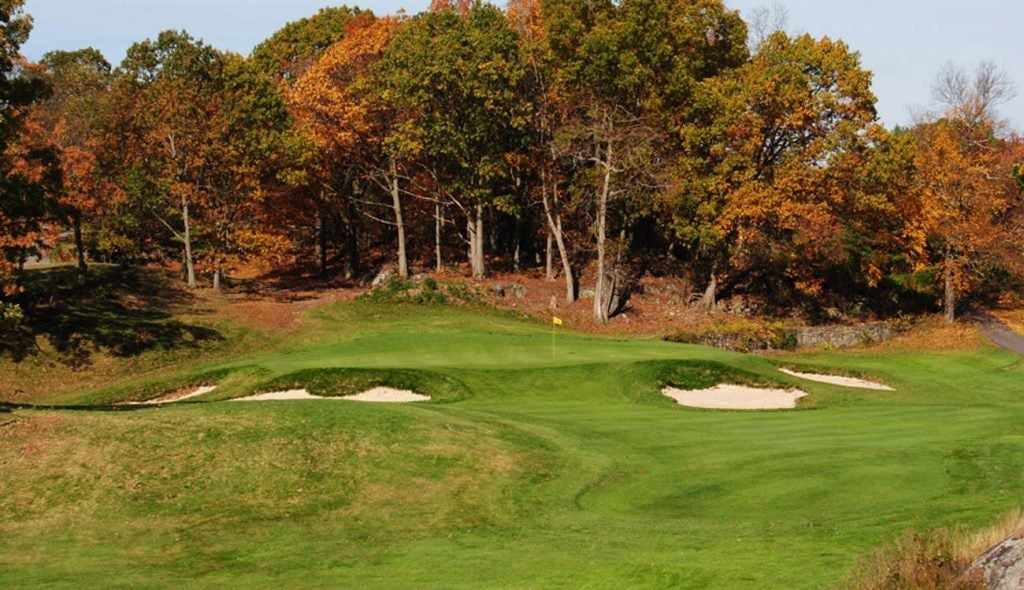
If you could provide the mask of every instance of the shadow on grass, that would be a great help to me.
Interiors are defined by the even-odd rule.
[[[98,266],[92,268],[86,282],[80,283],[74,268],[64,267],[32,270],[26,273],[23,283],[24,291],[15,298],[24,313],[24,319],[0,339],[0,356],[9,356],[18,362],[41,351],[40,340],[46,339],[64,363],[73,366],[88,365],[94,352],[101,351],[120,357],[130,357],[149,351],[200,347],[205,343],[224,339],[216,330],[189,324],[173,318],[173,310],[193,303],[194,297],[184,289],[172,283],[164,274],[148,269]]]

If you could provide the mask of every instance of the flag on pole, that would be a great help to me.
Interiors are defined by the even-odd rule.
[[[552,320],[552,324],[555,326],[562,326],[563,324],[563,320],[557,317],[553,317]]]

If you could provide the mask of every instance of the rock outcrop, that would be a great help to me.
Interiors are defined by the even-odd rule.
[[[980,572],[989,590],[1019,590],[1024,589],[1024,538],[1012,537],[994,547],[976,560],[972,566],[972,572]]]

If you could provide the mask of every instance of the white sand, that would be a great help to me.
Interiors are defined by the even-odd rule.
[[[292,390],[263,393],[245,397],[233,399],[229,401],[272,401],[295,400],[307,400],[314,399],[318,400],[329,399],[339,399],[337,398],[327,398],[312,395],[305,389]]]
[[[798,372],[783,368],[778,369],[788,375],[807,380],[836,385],[844,387],[886,391],[895,391],[892,387],[884,384],[855,378],[830,375]]]
[[[384,387],[378,387],[359,394],[342,398],[341,399],[352,401],[384,403],[409,403],[429,401],[432,397],[418,394],[412,391],[404,390],[400,390]]]
[[[151,400],[140,402],[131,402],[130,405],[157,405],[182,401],[209,393],[215,390],[217,386],[201,386],[188,393],[183,394],[179,393],[175,393]]]
[[[683,390],[667,387],[662,390],[663,394],[675,400],[681,405],[698,408],[715,409],[748,410],[795,409],[797,400],[808,395],[804,392],[796,389],[791,390],[760,388],[728,384],[720,384],[712,388],[701,390]]]
[[[413,392],[383,387],[378,387],[355,395],[343,397],[325,397],[313,395],[304,389],[264,393],[231,400],[232,401],[269,401],[292,400],[333,400],[384,403],[408,403],[428,401],[432,398],[428,396],[417,394]]]

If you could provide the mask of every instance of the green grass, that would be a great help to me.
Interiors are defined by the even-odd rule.
[[[553,354],[549,329],[510,314],[469,308],[394,306],[367,301],[324,307],[311,313],[308,328],[269,350],[191,365],[174,379],[144,374],[100,388],[39,398],[47,403],[88,404],[152,397],[181,386],[215,381],[221,386],[201,402],[125,412],[21,410],[0,417],[0,587],[190,587],[512,588],[828,588],[840,583],[857,561],[907,529],[984,525],[1024,502],[1024,375],[1018,357],[991,348],[963,351],[816,353],[778,357],[745,356],[696,346],[562,333]],[[702,387],[722,381],[798,385],[812,394],[791,412],[715,412],[680,408],[657,393],[664,384]],[[436,396],[432,403],[398,406],[326,401],[218,403],[214,400],[272,388],[302,385],[322,394],[340,395],[378,383],[410,388]],[[880,378],[898,388],[896,392],[861,391],[796,380],[775,371],[778,364]]]

